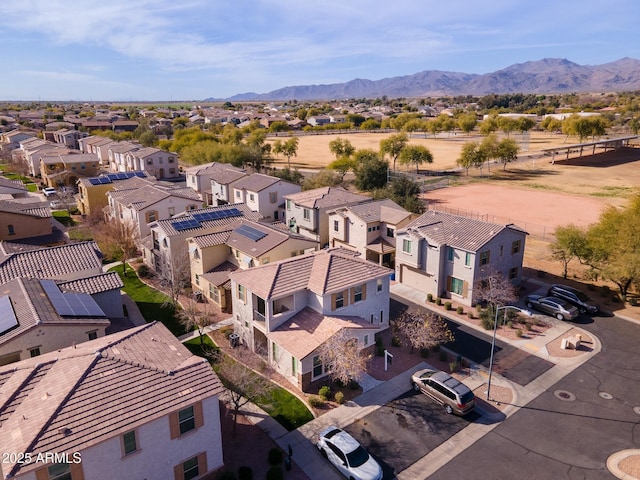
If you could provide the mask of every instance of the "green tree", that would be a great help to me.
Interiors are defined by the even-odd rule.
[[[503,170],[506,170],[506,164],[513,161],[517,160],[519,148],[516,142],[512,139],[506,138],[508,139],[504,139],[498,143],[495,154],[495,158],[499,159],[503,165]]]
[[[292,156],[297,156],[297,152],[299,140],[299,138],[294,136],[283,142],[280,140],[275,141],[272,148],[272,152],[277,155],[282,154],[287,158],[288,166],[289,170],[291,167],[290,160]]]
[[[424,164],[429,163],[433,163],[433,156],[429,149],[422,145],[406,145],[400,153],[398,160],[401,165],[416,165],[416,173],[419,173],[419,167]]]
[[[305,178],[302,184],[302,190],[309,190],[322,187],[334,187],[340,185],[342,182],[342,177],[337,173],[329,169],[321,169],[316,173]]]
[[[381,128],[381,123],[380,121],[373,118],[370,118],[366,120],[360,125],[360,130],[375,130]]]
[[[476,127],[477,123],[477,116],[473,113],[466,113],[468,114],[463,114],[458,117],[457,122],[458,126],[464,133],[469,134]]]
[[[271,123],[269,127],[269,131],[274,133],[279,132],[285,132],[290,130],[290,128],[286,121],[276,121]]]
[[[424,132],[426,138],[427,122],[422,119],[415,118],[408,121],[404,126],[404,131],[408,133],[410,137],[414,132]]]
[[[331,153],[335,155],[336,159],[343,157],[351,157],[355,151],[355,148],[348,139],[343,139],[337,136],[337,138],[329,142],[329,149]]]
[[[511,132],[518,129],[518,119],[510,117],[502,116],[498,116],[498,125],[500,130],[501,130],[509,137]]]
[[[568,266],[571,260],[584,254],[587,250],[586,241],[586,231],[573,224],[568,224],[570,225],[557,227],[554,233],[555,239],[549,246],[553,259],[563,262],[563,276],[566,280],[568,273]]]
[[[484,155],[485,161],[488,162],[488,169],[490,173],[490,164],[491,160],[498,157],[498,148],[499,142],[495,133],[491,133],[484,138],[481,142],[479,147],[481,151]]]
[[[498,116],[494,114],[487,116],[481,123],[480,126],[480,134],[487,135],[496,131],[499,129]]]
[[[351,124],[352,124],[353,128],[358,128],[366,121],[365,117],[359,114],[348,114],[346,117],[346,121]]]
[[[521,132],[523,133],[527,132],[532,129],[535,125],[536,123],[532,118],[526,117],[520,117],[517,121],[517,125],[518,125],[517,129]]]
[[[146,147],[153,147],[157,144],[158,140],[158,138],[156,134],[152,131],[148,130],[142,133],[141,133],[139,137],[138,138],[139,143]]]
[[[337,171],[341,176],[342,180],[344,180],[344,176],[351,170],[355,170],[356,164],[353,159],[346,156],[337,159],[330,163],[327,168]]]
[[[478,168],[482,168],[482,166],[486,160],[486,154],[478,142],[468,142],[463,145],[460,155],[457,160],[458,165],[466,169],[466,170],[468,176],[469,169],[473,167]]]
[[[551,133],[557,132],[561,132],[563,128],[563,122],[555,117],[548,116],[542,121],[541,126],[542,128]]]
[[[387,172],[390,164],[380,156],[376,151],[369,149],[360,149],[355,152],[353,157],[356,165],[355,176],[355,185],[359,190],[366,191],[384,187],[387,181]]]
[[[393,163],[393,170],[396,171],[396,162],[399,156],[403,149],[407,146],[408,142],[408,138],[406,133],[398,133],[380,141],[380,153],[383,157],[388,154],[391,158]]]
[[[631,131],[634,135],[638,135],[638,133],[640,130],[640,116],[634,116],[629,120],[627,125]]]

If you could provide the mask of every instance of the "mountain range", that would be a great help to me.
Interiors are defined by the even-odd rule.
[[[481,96],[490,94],[523,93],[551,94],[573,92],[607,92],[640,90],[640,60],[626,57],[613,62],[594,66],[577,64],[566,59],[550,58],[513,65],[497,71],[481,75],[433,70],[427,70],[411,75],[391,77],[378,80],[356,79],[343,83],[312,85],[289,86],[261,94],[252,92],[238,94],[223,100],[234,101],[321,100],[355,98],[378,98],[384,96],[391,98],[406,97],[430,97],[468,95]],[[221,100],[210,98],[205,101]]]

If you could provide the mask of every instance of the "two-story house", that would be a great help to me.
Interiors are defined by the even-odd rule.
[[[118,188],[119,184],[122,190],[132,190],[147,185],[155,183],[155,177],[150,177],[144,172],[131,172],[111,173],[94,177],[83,178],[79,178],[76,184],[78,190],[77,201],[78,208],[82,214],[89,215],[94,212],[98,212],[108,205],[108,200],[107,193]]]
[[[194,355],[160,323],[155,322],[15,363],[0,369],[0,409],[3,413],[0,425],[0,452],[15,452],[0,464],[1,477],[21,480],[66,479],[70,480],[132,478],[185,480],[202,477],[223,467],[219,396],[225,390],[207,361]]]
[[[238,270],[230,274],[233,309],[234,332],[243,344],[260,355],[290,382],[304,391],[309,391],[312,385],[328,375],[328,367],[320,360],[319,347],[344,328],[350,337],[356,340],[361,349],[371,348],[375,343],[375,335],[389,327],[389,287],[391,270],[360,258],[357,252],[338,248],[323,250],[244,270]]]
[[[229,199],[228,188],[229,183],[248,175],[244,170],[227,163],[212,162],[207,164],[184,168],[186,179],[186,185],[199,193],[202,197],[206,205],[218,205],[226,203],[230,203]],[[214,185],[218,186],[214,192]]]
[[[197,236],[188,240],[191,271],[191,283],[194,291],[200,291],[207,299],[215,304],[223,311],[230,312],[232,307],[229,274],[238,269],[245,269],[278,261],[318,249],[317,242],[292,233],[278,226],[243,220],[237,225],[225,231]]]
[[[81,152],[86,153],[92,153],[98,156],[101,165],[109,165],[109,159],[108,150],[109,146],[115,143],[114,141],[108,138],[99,136],[92,136],[84,138],[78,140],[78,146]]]
[[[80,177],[90,177],[98,174],[100,166],[98,157],[93,154],[53,154],[40,157],[40,170],[43,183],[54,188],[60,185],[75,185],[77,181]]]
[[[37,204],[25,204],[13,201],[4,200],[0,200],[0,241],[14,241],[22,239],[47,235],[52,233],[51,210],[47,207],[43,207]]]
[[[322,187],[284,196],[286,204],[285,211],[285,222],[292,231],[317,241],[323,246],[329,245],[329,227],[328,212],[339,207],[354,205],[372,201],[371,197],[353,193],[339,187]]]
[[[329,227],[329,243],[331,247],[340,246],[356,250],[368,260],[393,269],[395,265],[395,253],[396,245],[395,232],[404,227],[418,216],[407,211],[388,198],[356,205],[341,207],[327,212]]]
[[[185,212],[169,219],[159,220],[149,225],[151,234],[143,239],[141,247],[145,264],[157,273],[176,281],[188,281],[191,275],[190,270],[187,239],[196,236],[224,231],[239,223],[243,219],[255,221],[261,220],[259,213],[251,211],[245,204],[231,204],[222,206],[209,207]]]
[[[168,152],[152,147],[140,147],[139,149],[131,150],[124,153],[124,164],[118,165],[118,171],[138,171],[143,170],[154,176],[159,180],[176,178],[180,176],[177,153],[172,152]]]
[[[109,219],[125,222],[130,222],[135,228],[139,240],[151,234],[148,224],[161,220],[170,218],[179,213],[197,209],[202,207],[202,202],[198,193],[189,188],[163,188],[159,185],[147,184],[131,190],[113,190],[107,193],[108,203],[107,215]]]
[[[252,210],[260,213],[263,218],[267,221],[282,221],[284,210],[284,198],[289,195],[297,193],[301,191],[301,186],[297,184],[280,179],[280,178],[263,174],[256,173],[237,180],[233,185],[233,199],[234,203],[244,203]]]
[[[521,281],[522,268],[527,232],[512,224],[504,225],[485,222],[451,214],[430,210],[396,233],[396,281],[435,297],[450,298],[463,305],[471,306],[475,304],[474,288],[481,279],[498,272],[517,286]]]

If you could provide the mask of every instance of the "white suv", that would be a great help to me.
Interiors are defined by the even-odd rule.
[[[43,190],[43,195],[44,193],[45,197],[49,197],[56,194],[57,192],[57,190],[55,188],[51,187],[45,187]]]

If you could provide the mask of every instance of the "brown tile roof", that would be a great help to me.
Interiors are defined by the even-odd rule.
[[[238,270],[238,266],[231,263],[232,262],[225,261],[225,262],[206,273],[201,276],[212,284],[218,287],[230,288],[229,274],[234,271]]]
[[[215,174],[216,178],[221,174],[226,172],[230,172],[241,173],[243,177],[246,174],[243,170],[228,163],[221,163],[213,162],[208,164],[194,166],[185,168],[185,172],[190,175],[201,176],[211,176]]]
[[[222,384],[204,359],[192,355],[162,324],[156,322],[0,368],[0,451],[25,452],[35,455],[45,452],[75,452],[85,449],[203,399],[219,395],[223,390]],[[4,464],[3,474],[17,475],[38,468],[36,464],[26,465]]]
[[[15,253],[10,254],[0,262],[0,283],[5,283],[13,278],[22,277],[36,277],[46,279],[60,279],[71,273],[102,267],[101,260],[102,255],[96,243],[89,241]]]
[[[20,214],[38,218],[51,218],[51,210],[47,207],[40,207],[37,205],[33,205],[7,200],[0,200],[0,212],[3,212]]]
[[[226,170],[221,171],[214,176],[212,176],[212,180],[221,185],[226,185],[249,175],[245,172],[241,171],[237,171],[229,169],[224,169]]]
[[[375,222],[386,222],[391,224],[395,224],[403,220],[412,214],[390,199],[383,199],[360,204],[342,207],[335,209],[334,212],[338,212],[343,211],[352,213],[356,217],[368,223]]]
[[[285,195],[284,198],[290,200],[295,204],[305,207],[314,209],[318,208],[320,209],[343,206],[342,205],[360,203],[370,201],[371,197],[366,196],[353,193],[339,187],[323,187],[292,194]]]
[[[56,281],[61,290],[86,293],[91,295],[97,293],[123,288],[124,285],[119,275],[115,272],[109,272],[76,280],[66,281]]]
[[[433,210],[429,210],[408,225],[403,230],[422,238],[435,245],[446,245],[472,252],[476,252],[489,241],[506,229],[527,233],[515,225],[504,225],[485,222]]]
[[[12,180],[2,176],[0,176],[0,187],[10,188],[27,192],[27,189],[23,182],[19,180]]]
[[[108,192],[107,195],[111,197],[120,204],[133,208],[135,210],[141,210],[165,199],[173,197],[186,199],[200,202],[200,198],[197,192],[189,188],[183,189],[177,189],[167,190],[159,188],[156,186],[148,184],[133,190],[121,190]]]
[[[326,316],[313,310],[309,306],[305,308],[292,317],[269,334],[269,338],[297,358],[302,359],[311,354],[330,338],[343,329],[379,331],[379,327],[369,324],[364,318],[353,316]]]
[[[236,272],[231,275],[232,279],[264,299],[277,298],[303,289],[307,289],[316,294],[323,295],[343,290],[351,286],[389,275],[392,270],[360,258],[358,253],[342,248],[334,248],[310,253],[290,258],[274,263]]]

